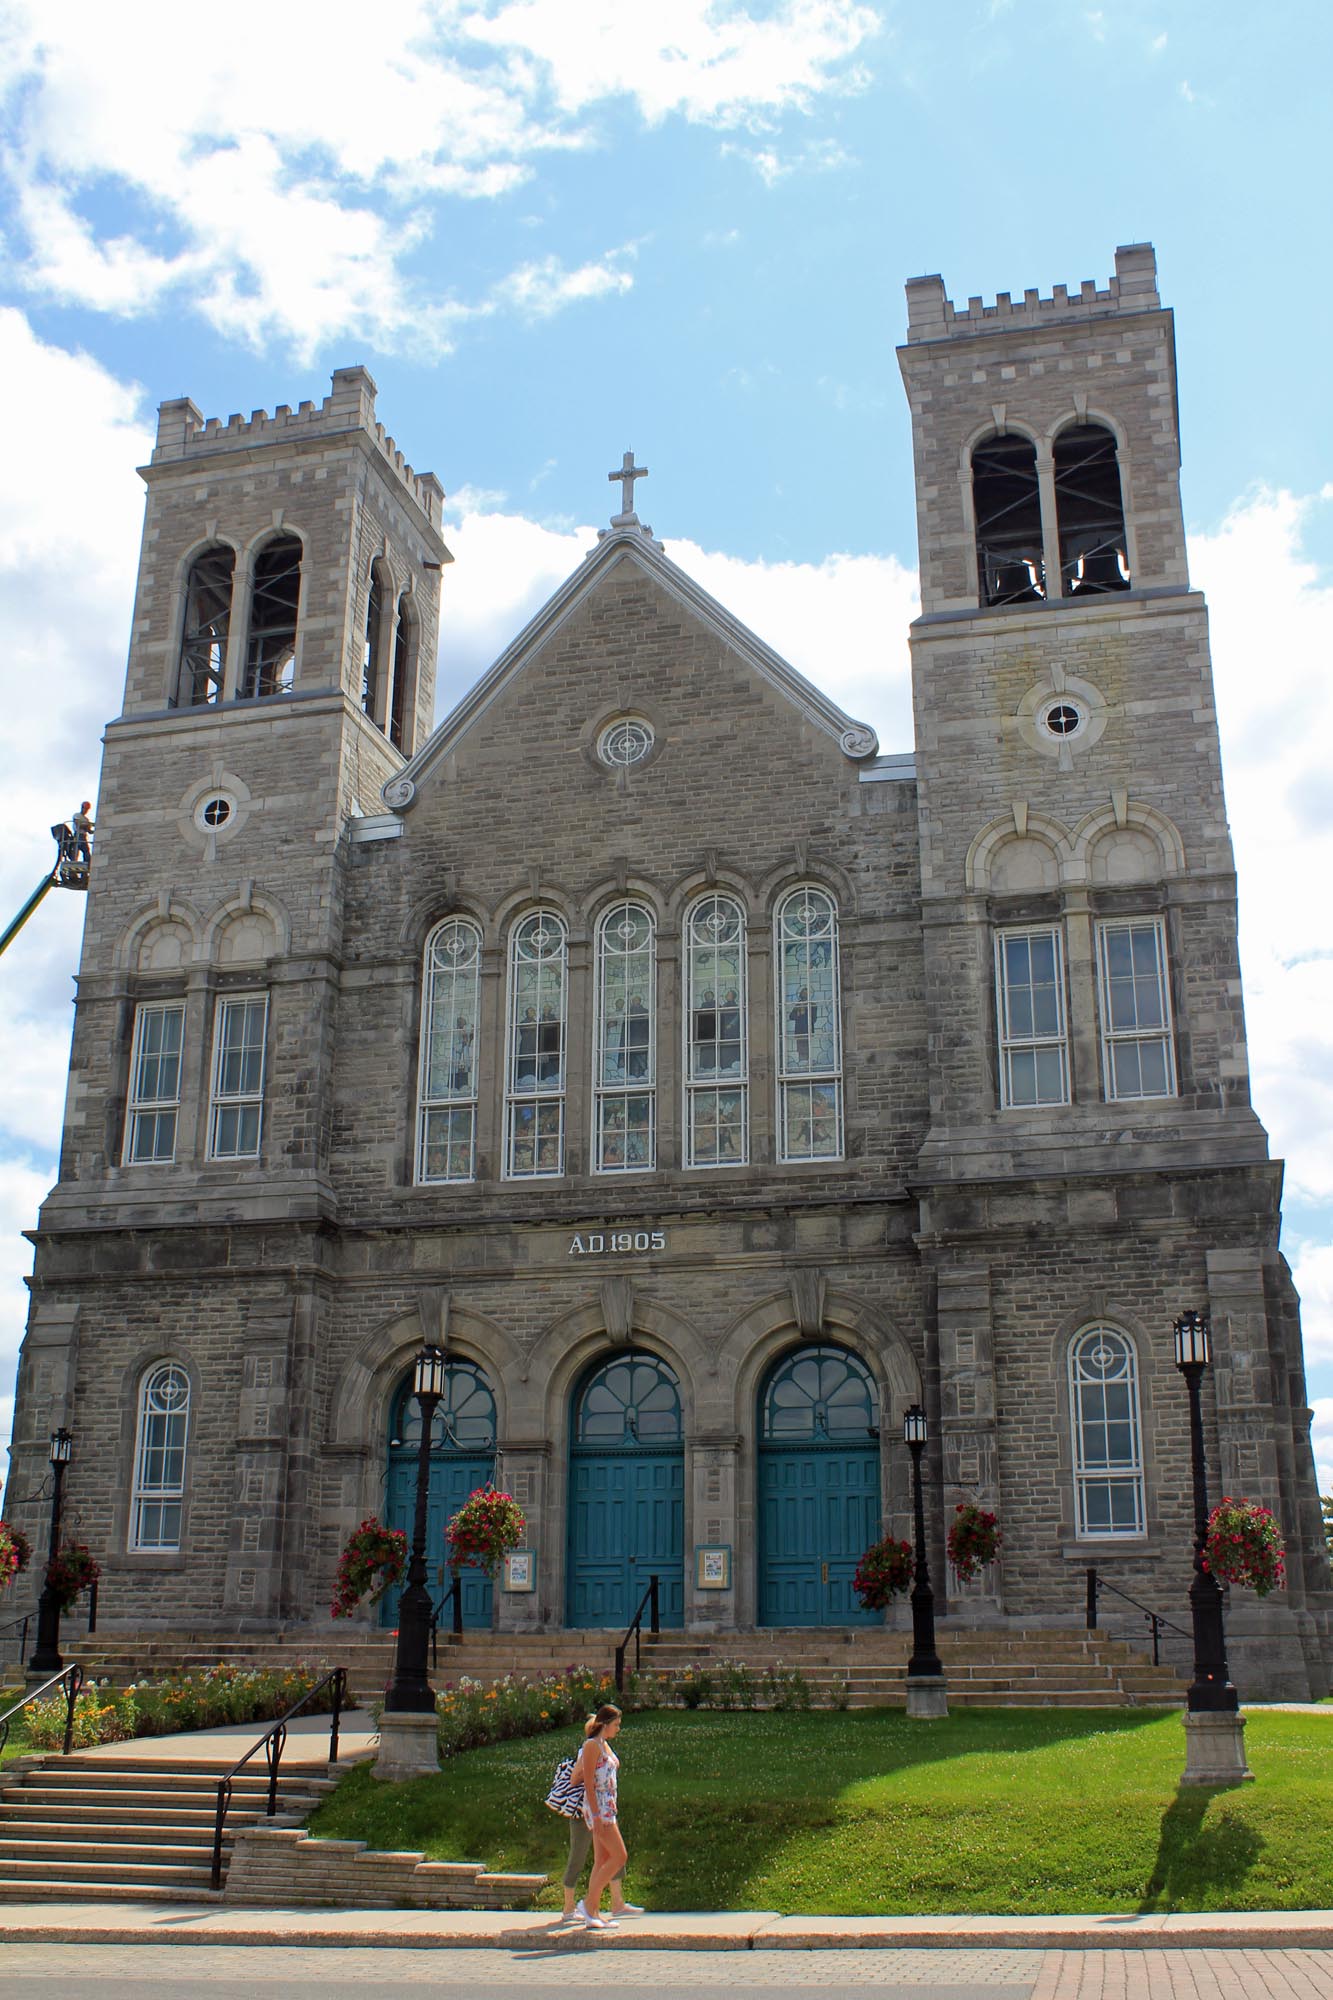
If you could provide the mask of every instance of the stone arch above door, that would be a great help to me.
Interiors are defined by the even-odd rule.
[[[381,1430],[391,1397],[414,1353],[426,1342],[437,1343],[484,1366],[496,1392],[500,1429],[506,1424],[506,1377],[522,1368],[522,1349],[497,1322],[457,1304],[447,1293],[432,1292],[420,1304],[380,1325],[363,1340],[338,1379],[330,1407],[329,1442],[335,1447],[379,1452]]]

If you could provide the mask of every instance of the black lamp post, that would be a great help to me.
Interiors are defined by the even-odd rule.
[[[1175,1360],[1186,1382],[1190,1406],[1190,1443],[1195,1523],[1194,1574],[1189,1593],[1193,1628],[1194,1678],[1187,1695],[1188,1712],[1235,1712],[1238,1708],[1238,1693],[1229,1680],[1226,1656],[1221,1587],[1204,1562],[1209,1513],[1201,1406],[1201,1378],[1211,1361],[1211,1329],[1206,1315],[1188,1310],[1174,1322]]]
[[[38,1602],[36,1644],[28,1663],[29,1672],[48,1674],[60,1673],[64,1665],[59,1649],[62,1602],[49,1579],[49,1570],[59,1553],[60,1543],[64,1474],[72,1454],[72,1434],[62,1427],[50,1436],[49,1457],[52,1468],[52,1497],[48,1562],[48,1575]]]
[[[440,1348],[428,1345],[418,1353],[414,1367],[413,1388],[420,1412],[421,1426],[417,1468],[414,1526],[407,1584],[400,1601],[394,1676],[386,1697],[386,1711],[433,1713],[436,1699],[427,1677],[431,1614],[425,1553],[433,1416],[446,1384],[447,1358]]]
[[[915,1404],[906,1411],[903,1421],[903,1435],[912,1457],[915,1536],[915,1574],[911,1600],[913,1620],[913,1652],[907,1670],[909,1682],[921,1678],[943,1681],[943,1668],[936,1647],[934,1620],[934,1595],[930,1584],[926,1548],[921,1473],[921,1461],[928,1439],[928,1423],[924,1409]]]

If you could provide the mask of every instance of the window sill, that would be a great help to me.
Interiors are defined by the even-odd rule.
[[[1160,1561],[1166,1552],[1155,1539],[1145,1535],[1127,1536],[1109,1536],[1061,1545],[1060,1554],[1065,1560],[1081,1562],[1086,1568],[1095,1566],[1094,1558],[1108,1559],[1113,1556],[1131,1555],[1137,1560]]]

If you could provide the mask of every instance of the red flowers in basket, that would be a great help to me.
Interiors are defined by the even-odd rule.
[[[900,1541],[889,1537],[871,1546],[862,1556],[853,1579],[853,1588],[866,1610],[884,1609],[893,1597],[908,1590],[913,1582],[915,1565],[912,1547],[907,1541]]]
[[[349,1616],[364,1597],[374,1605],[401,1579],[407,1560],[407,1536],[403,1530],[385,1528],[374,1516],[363,1521],[349,1539],[340,1557],[331,1611],[335,1618]]]
[[[512,1496],[493,1487],[475,1489],[449,1522],[446,1533],[450,1548],[450,1564],[455,1570],[463,1566],[478,1566],[493,1578],[497,1575],[506,1554],[519,1545],[526,1530],[526,1519]]]
[[[31,1558],[31,1545],[26,1534],[0,1519],[0,1591],[7,1589],[22,1571],[27,1568]]]
[[[982,1569],[995,1561],[1003,1538],[997,1516],[972,1502],[958,1503],[947,1537],[948,1559],[959,1581],[971,1582]]]
[[[1285,1586],[1285,1548],[1279,1524],[1270,1509],[1226,1496],[1210,1513],[1202,1565],[1221,1582],[1248,1587],[1261,1597]]]
[[[87,1545],[80,1542],[67,1542],[47,1565],[45,1583],[56,1595],[62,1610],[68,1609],[82,1591],[96,1581],[100,1575],[100,1565],[93,1557]]]

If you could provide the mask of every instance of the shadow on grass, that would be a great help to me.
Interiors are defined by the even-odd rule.
[[[1209,1808],[1219,1804],[1219,1791],[1201,1787],[1181,1788],[1160,1821],[1158,1850],[1138,1908],[1138,1914],[1231,1907],[1236,1892],[1254,1868],[1266,1844],[1260,1835],[1234,1815],[1220,1809],[1210,1821]]]
[[[627,1715],[621,1743],[623,1817],[634,1885],[655,1908],[730,1909],[755,1895],[754,1883],[782,1875],[781,1856],[793,1841],[847,1827],[849,1788],[920,1768],[978,1756],[1021,1757],[1096,1736],[1124,1736],[1161,1720],[1159,1711],[964,1710],[938,1723],[909,1722],[901,1711],[865,1710],[847,1713],[649,1712]],[[559,1874],[566,1859],[566,1828],[541,1805],[556,1760],[575,1746],[562,1734],[497,1744],[450,1759],[440,1776],[383,1786],[364,1768],[350,1775],[310,1823],[315,1836],[362,1839],[375,1848],[423,1850],[436,1859],[479,1860],[494,1868]],[[794,1908],[808,1907],[809,1881],[797,1892]],[[767,1889],[763,1901],[776,1908],[783,1899]]]

